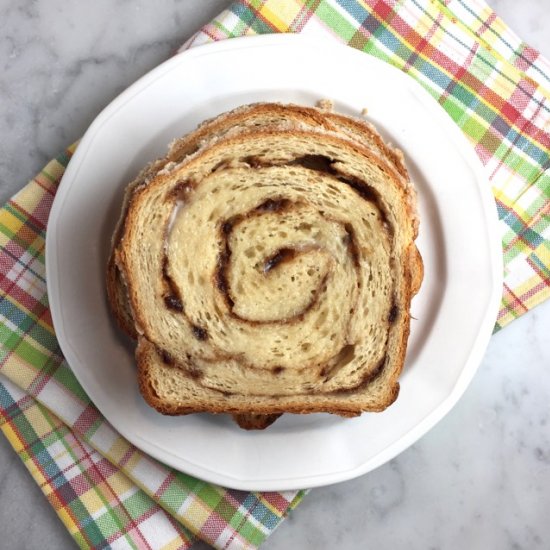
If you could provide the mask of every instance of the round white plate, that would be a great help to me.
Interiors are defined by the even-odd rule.
[[[480,362],[495,322],[501,291],[501,256],[493,197],[473,151],[449,117],[412,78],[370,56],[347,47],[320,43],[293,34],[227,40],[187,51],[164,63],[126,90],[99,115],[82,140],[65,173],[52,210],[47,233],[47,283],[56,334],[69,365],[96,406],[121,434],[147,453],[177,469],[215,483],[246,490],[278,490],[320,486],[352,478],[385,463],[423,435],[448,412],[462,394]],[[166,418],[147,406],[138,392],[131,344],[113,325],[105,299],[104,275],[111,235],[118,217],[124,187],[148,161],[164,155],[168,143],[210,117],[237,106],[254,101],[279,101],[313,105],[319,98],[332,98],[338,112],[357,115],[367,106],[370,119],[388,139],[402,149],[419,195],[421,227],[418,243],[426,267],[423,287],[413,302],[411,335],[398,401],[384,412],[348,419],[320,414],[301,416],[285,415],[264,432],[247,432],[238,428],[228,416],[198,415]]]

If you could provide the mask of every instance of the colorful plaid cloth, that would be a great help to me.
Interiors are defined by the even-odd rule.
[[[69,151],[51,163],[0,211],[0,427],[81,548],[189,548],[198,537],[218,548],[256,548],[302,498],[304,492],[254,493],[226,490],[172,470],[140,452],[121,437],[98,412],[65,364],[53,331],[46,292],[44,266],[44,241],[48,216],[58,183],[73,151]],[[549,111],[550,65],[536,51],[521,42],[481,0],[338,1],[334,0],[252,0],[234,3],[184,47],[235,36],[275,32],[302,32],[326,38],[331,36],[393,64],[417,79],[436,99],[470,139],[486,169],[497,203],[502,227],[505,274],[504,296],[496,330],[550,296],[550,162]]]

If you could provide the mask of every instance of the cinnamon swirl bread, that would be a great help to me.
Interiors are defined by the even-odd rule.
[[[186,414],[196,412],[231,413],[242,428],[263,428],[283,413],[328,412],[346,416],[384,409],[395,400],[409,333],[410,303],[422,280],[422,261],[414,243],[417,233],[416,197],[400,153],[384,143],[371,124],[322,110],[291,105],[256,104],[239,108],[207,122],[171,146],[167,156],[149,165],[128,187],[107,270],[107,288],[110,305],[122,329],[137,340],[136,353],[140,390],[148,403],[164,414]]]

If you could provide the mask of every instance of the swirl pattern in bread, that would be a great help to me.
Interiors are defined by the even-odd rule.
[[[233,414],[242,427],[264,427],[282,413],[329,412],[345,416],[383,410],[395,400],[409,332],[410,302],[422,279],[422,262],[414,242],[417,235],[416,197],[400,153],[384,143],[370,124],[314,108],[274,104],[248,105],[204,123],[194,132],[175,142],[166,157],[149,165],[129,187],[108,268],[107,285],[110,304],[122,328],[137,339],[136,355],[140,388],[147,402],[162,413],[225,412]]]

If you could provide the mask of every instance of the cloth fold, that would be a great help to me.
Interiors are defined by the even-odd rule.
[[[45,285],[44,244],[48,217],[58,184],[73,151],[73,147],[52,162],[0,210],[0,427],[80,547],[85,548],[189,548],[198,537],[216,548],[257,548],[302,498],[306,492],[260,493],[227,490],[175,471],[139,451],[117,433],[91,403],[64,360],[53,330]],[[249,0],[234,2],[181,48],[195,47],[206,42],[245,35],[278,32],[302,32],[324,39],[337,39],[396,66],[420,82],[442,106],[469,139],[484,166],[496,200],[502,230],[505,277],[502,306],[495,327],[496,331],[550,296],[550,65],[537,51],[522,42],[482,0],[402,0],[398,2],[378,0]]]

